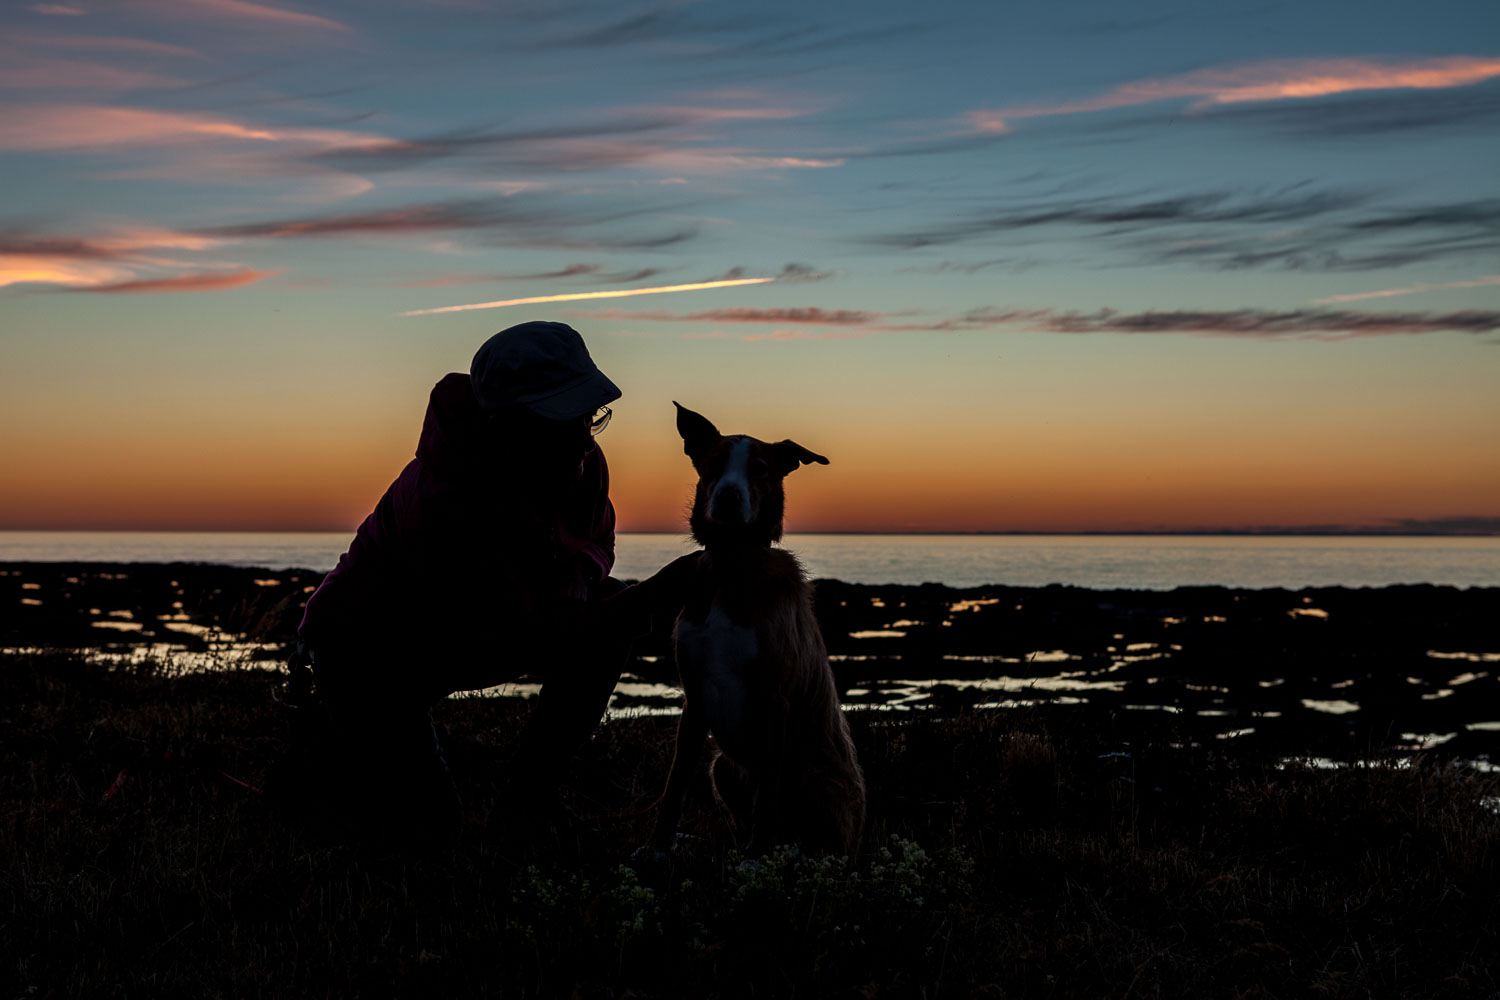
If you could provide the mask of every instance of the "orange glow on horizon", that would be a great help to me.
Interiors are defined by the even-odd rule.
[[[1180,404],[1202,418],[1185,422],[1181,408],[1158,403],[1152,381],[1127,383],[1118,398],[1086,386],[1061,399],[1046,391],[1031,397],[1019,381],[1007,390],[1005,418],[975,419],[968,385],[914,408],[854,406],[807,378],[770,395],[759,378],[738,388],[691,389],[690,376],[661,376],[679,388],[664,390],[642,375],[600,443],[608,458],[619,531],[683,533],[695,476],[673,425],[668,390],[702,408],[727,433],[747,431],[772,440],[788,436],[830,458],[832,465],[803,468],[786,479],[788,532],[1070,532],[1167,531],[1335,525],[1379,528],[1399,520],[1492,515],[1500,508],[1500,466],[1481,459],[1491,454],[1487,398],[1457,413],[1471,433],[1453,433],[1421,411],[1355,413],[1360,419],[1332,421],[1350,405],[1338,398],[1288,411],[1285,398],[1302,398],[1300,386],[1246,381],[1253,404],[1227,398],[1209,382]],[[131,396],[65,399],[41,389],[14,416],[0,451],[0,530],[236,530],[353,532],[412,456],[431,381],[425,377],[348,387],[327,399],[268,386],[228,402],[215,383],[166,390],[160,407],[140,399],[132,421],[118,419]]]

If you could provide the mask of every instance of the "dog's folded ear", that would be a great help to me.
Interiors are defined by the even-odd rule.
[[[769,446],[779,473],[784,476],[797,469],[802,465],[815,463],[826,465],[830,463],[826,457],[815,453],[791,440],[784,440]]]
[[[695,458],[721,438],[721,434],[713,424],[704,417],[674,401],[674,405],[677,409],[676,423],[678,431],[684,442],[684,452],[691,458]]]

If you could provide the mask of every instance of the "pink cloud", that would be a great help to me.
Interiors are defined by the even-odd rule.
[[[84,9],[71,5],[48,3],[38,3],[27,6],[30,11],[49,16],[82,16],[87,13]]]
[[[53,284],[79,288],[88,288],[132,281],[138,268],[182,267],[183,262],[157,256],[149,251],[165,249],[199,251],[221,245],[224,241],[210,237],[149,227],[120,226],[100,234],[78,237],[35,236],[23,234],[0,234],[0,286],[28,283]]]
[[[24,151],[83,150],[128,146],[158,146],[162,144],[227,140],[255,144],[295,143],[316,146],[346,146],[385,140],[361,133],[327,129],[267,127],[202,113],[166,111],[99,105],[32,105],[0,108],[0,149]]]
[[[782,120],[804,116],[811,111],[786,108],[719,108],[699,106],[668,105],[626,109],[632,112],[673,118],[688,124],[752,120]]]
[[[75,60],[55,59],[37,59],[6,53],[6,65],[0,68],[0,88],[20,90],[59,89],[119,92],[178,85],[182,80],[147,71],[140,71]]]
[[[18,253],[0,253],[0,288],[16,284],[36,283],[72,286],[94,286],[123,280],[131,277],[131,271],[117,264],[95,260],[58,258],[54,256]]]
[[[127,37],[56,34],[10,34],[9,41],[31,49],[40,48],[63,49],[93,52],[113,52],[154,56],[165,55],[200,58],[200,53],[188,48],[158,41]]]
[[[657,321],[679,321],[741,323],[788,323],[818,325],[856,325],[870,323],[879,318],[879,314],[857,310],[826,310],[815,307],[793,308],[764,309],[742,308],[730,308],[682,314],[663,312],[635,312],[623,310],[604,310],[586,313],[587,318]]]
[[[176,293],[216,291],[239,287],[260,281],[283,272],[280,271],[265,271],[244,270],[230,273],[187,274],[158,279],[141,279],[77,289],[94,293]]]
[[[673,172],[690,173],[714,173],[736,171],[778,169],[822,169],[842,166],[847,161],[843,158],[816,158],[760,155],[742,150],[718,150],[663,147],[643,152],[638,158],[641,163]]]
[[[869,329],[850,331],[815,331],[780,329],[769,332],[743,335],[740,340],[749,342],[766,341],[828,340],[859,339],[870,336],[874,331]]]
[[[347,26],[331,19],[284,8],[252,3],[247,0],[188,0],[188,2],[173,4],[172,11],[179,16],[189,16],[193,13],[222,16],[233,19],[266,22],[290,26],[346,32],[353,30]]]
[[[1500,285],[1500,275],[1490,275],[1473,280],[1448,282],[1435,284],[1422,283],[1406,287],[1330,296],[1314,300],[1314,304],[1327,305],[1371,299],[1393,297],[1447,289],[1485,287]]]
[[[1436,89],[1469,85],[1500,76],[1500,59],[1492,57],[1453,56],[1421,60],[1325,59],[1320,58],[1275,60],[1234,67],[1200,70],[1169,77],[1131,82],[1092,98],[1050,105],[1035,105],[970,112],[966,117],[973,127],[984,132],[1007,132],[1012,121],[1027,118],[1099,111],[1183,98],[1197,98],[1192,110],[1233,103],[1311,98],[1356,91],[1390,89]]]

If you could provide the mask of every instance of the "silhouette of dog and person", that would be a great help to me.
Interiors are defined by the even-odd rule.
[[[560,808],[556,792],[574,753],[592,734],[627,663],[630,641],[653,625],[670,624],[706,573],[700,552],[677,560],[632,588],[614,578],[615,518],[605,457],[597,441],[621,392],[594,364],[579,333],[561,322],[528,322],[500,331],[478,348],[468,374],[447,374],[431,391],[416,452],[359,527],[347,550],[307,602],[292,667],[291,699],[299,706],[299,749],[288,766],[301,798],[331,812],[354,833],[403,839],[446,840],[457,831],[461,804],[427,709],[453,692],[486,688],[530,674],[542,684],[509,772],[515,808],[544,816]],[[848,744],[847,762],[859,784],[855,830],[863,819],[863,786]],[[800,590],[796,597],[810,617],[810,599]],[[837,742],[849,743],[841,718]]]

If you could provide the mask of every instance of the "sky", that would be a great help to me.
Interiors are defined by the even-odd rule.
[[[1493,2],[1107,3],[834,3],[139,0],[21,1],[0,12],[0,530],[352,530],[412,455],[430,387],[497,330],[532,318],[570,322],[623,394],[603,437],[621,531],[682,531],[693,475],[675,431],[673,399],[706,415],[725,432],[795,440],[832,460],[788,479],[788,531],[967,532],[1306,530],[1500,534],[1500,14]]]

